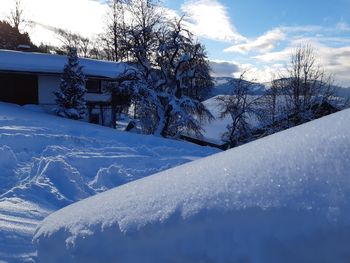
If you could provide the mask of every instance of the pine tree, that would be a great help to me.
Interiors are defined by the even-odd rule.
[[[85,84],[85,76],[82,69],[83,68],[79,63],[77,54],[77,50],[74,48],[70,48],[69,52],[67,57],[69,62],[65,65],[63,74],[61,80],[59,91],[54,93],[56,96],[56,102],[58,106],[56,110],[57,115],[68,118],[73,119],[80,119],[84,118],[86,111],[86,106],[85,95],[86,91]]]

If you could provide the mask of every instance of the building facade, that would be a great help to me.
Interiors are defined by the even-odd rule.
[[[39,105],[48,111],[54,110],[56,106],[54,91],[58,91],[64,66],[67,62],[67,56],[46,54],[0,50],[0,101],[22,105],[31,104]],[[123,63],[119,63],[89,59],[79,58],[80,63],[86,76],[86,87],[87,91],[86,98],[88,109],[86,121],[107,126],[111,126],[111,97],[107,87],[110,82],[112,82],[127,69],[127,65]]]

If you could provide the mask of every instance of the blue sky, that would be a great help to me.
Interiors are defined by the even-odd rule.
[[[187,25],[205,45],[216,76],[238,76],[240,72],[248,70],[248,77],[260,81],[270,81],[274,74],[284,68],[289,59],[290,55],[300,44],[309,43],[314,47],[320,62],[328,72],[332,73],[338,84],[350,87],[350,0],[295,0],[291,1],[281,0],[161,0],[169,13],[177,16],[186,15]],[[34,42],[57,43],[55,36],[41,25],[51,26],[63,28],[88,36],[92,36],[101,32],[104,25],[104,18],[107,7],[104,0],[22,0],[27,16],[37,23],[35,27],[27,28]],[[1,0],[0,7],[0,19],[4,19],[14,5],[14,0]]]
[[[184,13],[193,26],[193,30],[199,38],[207,47],[209,58],[214,61],[213,68],[218,67],[217,75],[231,75],[234,71],[236,76],[244,70],[248,70],[250,77],[262,81],[269,81],[277,71],[284,67],[295,48],[304,43],[310,43],[314,48],[320,63],[324,66],[326,70],[333,74],[336,82],[342,85],[350,86],[350,11],[350,0],[317,1],[313,0],[296,0],[292,1],[262,0],[183,0],[179,1],[165,0],[165,4],[168,8],[176,10],[180,14]],[[226,71],[222,65],[218,66],[218,63],[225,64]],[[228,70],[231,64],[232,73]],[[209,30],[213,27],[219,30]]]

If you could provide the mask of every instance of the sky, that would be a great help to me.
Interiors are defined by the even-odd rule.
[[[200,41],[205,44],[208,56],[215,76],[239,76],[241,72],[247,71],[246,77],[252,80],[268,82],[285,67],[289,60],[292,52],[299,46],[306,43],[310,44],[314,47],[317,58],[326,71],[334,75],[336,84],[350,87],[350,0],[295,0],[291,1],[281,0],[163,0],[163,5],[170,14],[178,16],[185,15],[188,26]],[[35,26],[31,26],[26,28],[35,43],[60,43],[49,28],[54,27],[68,29],[86,36],[92,36],[102,31],[104,24],[107,7],[104,1],[100,0],[21,0],[25,10],[25,16],[36,22]],[[0,7],[0,19],[5,19],[14,5],[14,0],[1,0]]]

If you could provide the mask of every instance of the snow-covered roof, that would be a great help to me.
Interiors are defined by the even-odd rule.
[[[67,62],[67,56],[37,53],[24,52],[4,50],[0,50],[0,71],[32,72],[39,73],[62,74],[64,66]],[[114,62],[90,59],[82,58],[78,58],[86,75],[91,76],[111,78],[115,78],[123,72],[127,66],[127,64]]]

